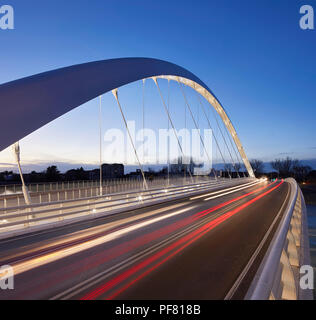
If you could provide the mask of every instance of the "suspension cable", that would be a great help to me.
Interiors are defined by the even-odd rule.
[[[99,158],[100,164],[99,162],[100,167],[99,192],[101,197],[103,194],[103,181],[102,162],[102,95],[100,95],[99,100],[99,154]]]
[[[143,137],[143,163],[145,160],[145,142],[144,144],[145,135],[144,131],[145,125],[145,83],[146,79],[143,79],[142,94],[142,121]]]
[[[170,141],[169,136],[168,134],[167,149],[168,149],[167,152],[168,153],[167,158],[167,184],[169,187],[170,181]],[[170,115],[170,79],[168,79],[168,112]],[[170,126],[170,122],[168,117],[168,132],[169,134]]]
[[[236,147],[233,142],[232,139],[231,135],[228,132],[227,127],[226,130],[226,135],[227,135],[233,150],[234,150],[235,155],[237,159],[237,162],[240,163],[240,166],[243,162],[239,153],[239,150],[237,153],[236,148]],[[245,178],[245,175],[243,171],[243,175]],[[246,167],[245,169],[247,170]]]
[[[134,144],[126,119],[120,103],[118,97],[118,89],[113,89],[112,92],[116,100],[122,117],[127,131],[130,139],[130,141],[134,150],[135,155],[139,165],[143,179],[144,185],[146,190],[150,189],[148,187],[148,185],[145,176],[142,164],[141,163],[138,156],[137,151]]]
[[[184,160],[185,156],[182,147],[177,134],[176,131],[175,127],[172,120],[167,108],[162,94],[156,77],[154,77],[152,78],[156,85],[162,101],[164,108],[165,111],[167,115],[171,125],[173,129],[174,134],[177,140],[178,145]],[[194,181],[191,173],[189,169],[189,173],[192,183],[194,183]]]
[[[215,132],[212,127],[208,116],[205,110],[204,106],[201,102],[199,94],[197,93],[198,98],[201,106],[202,106],[202,110],[205,117],[208,123],[209,128],[214,132],[213,136],[220,154],[222,159],[224,163],[224,168],[227,172],[230,179],[231,179],[231,176],[229,171],[224,157],[220,147],[218,141],[216,137]]]
[[[184,126],[185,132],[184,141],[183,143],[186,147],[186,142],[187,138],[186,134],[187,130],[187,108],[185,104],[184,117]],[[184,168],[184,180],[185,182],[186,178],[187,165],[183,163],[182,164]],[[186,161],[186,159],[182,159],[184,160],[185,163]],[[190,161],[191,163],[191,158]]]
[[[232,143],[232,138],[228,131],[227,127],[225,125],[224,129],[226,133],[226,137],[227,136],[231,146],[233,150],[237,160],[237,163],[239,163],[241,168],[241,163],[244,163],[242,162],[240,157],[239,152],[237,152],[233,142]],[[245,175],[243,172],[243,176],[245,177]],[[238,174],[238,172],[235,167],[235,169],[237,172]],[[238,175],[240,178],[239,174]]]
[[[142,161],[145,162],[145,142],[144,144],[145,136],[145,131],[144,133],[145,127],[145,85],[146,79],[143,79],[142,93],[143,103],[142,107],[143,115],[142,123],[143,135],[143,157]],[[142,187],[146,188],[145,185],[144,180],[143,182],[144,186]]]
[[[197,130],[199,134],[200,140],[206,154],[210,164],[211,165],[211,160],[206,148],[202,137],[197,123],[194,117],[191,109],[184,91],[183,86],[179,81],[178,83],[184,98],[185,102],[187,106],[192,119]],[[217,176],[215,171],[212,166],[211,167],[211,171],[213,170],[215,177],[216,181],[217,180]]]
[[[229,154],[232,161],[232,164],[234,168],[237,173],[237,175],[240,179],[239,173],[236,168],[235,163],[235,161],[234,161],[230,150],[228,146],[227,142],[220,126],[218,120],[216,116],[216,114],[214,114],[215,111],[213,110],[213,114],[215,119],[220,132],[227,149]]]

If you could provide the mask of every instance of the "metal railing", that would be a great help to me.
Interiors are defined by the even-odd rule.
[[[29,191],[32,204],[52,202],[79,199],[85,197],[91,197],[100,195],[100,188],[99,181],[74,181],[70,182],[58,182],[54,183],[32,184],[27,185]],[[139,190],[143,189],[143,180],[135,178],[124,178],[120,179],[116,179],[104,180],[102,184],[102,193],[105,194],[121,192],[132,190]],[[21,185],[2,185],[0,188],[0,208],[6,208],[12,206],[18,206],[25,205],[25,202]],[[159,177],[155,179],[147,181],[149,188],[163,186],[184,185],[190,183],[190,180],[182,177],[171,177],[170,180]],[[195,182],[203,181],[207,181],[211,178],[207,176],[198,176],[193,178]]]
[[[308,236],[306,207],[303,195],[298,185],[294,179],[291,178],[286,180],[290,185],[289,201],[282,219],[259,268],[247,293],[245,299],[254,300],[299,300],[313,299],[313,292],[309,289],[304,290],[300,288],[300,267],[304,265],[310,265],[310,257]]]
[[[30,193],[46,192],[53,191],[59,191],[76,189],[91,188],[99,188],[100,184],[100,180],[78,180],[74,181],[66,181],[52,182],[30,183],[25,183]],[[102,186],[111,185],[124,184],[143,183],[142,177],[130,177],[128,178],[123,178],[103,179]],[[18,193],[22,193],[22,184],[15,184],[0,184],[0,197],[5,195],[9,195]],[[147,179],[148,181],[153,183],[159,181],[164,181],[166,184],[168,181],[166,177],[154,177],[151,179]],[[170,182],[184,180],[186,179],[184,177],[174,176],[170,176]],[[207,176],[197,176],[193,178],[204,179],[206,180],[210,178]],[[188,178],[185,180],[189,180]]]
[[[154,204],[198,194],[206,190],[221,188],[223,186],[233,186],[254,181],[254,179],[246,178],[241,179],[231,179],[211,180],[183,186],[176,186],[152,189],[145,191],[134,191],[130,192],[109,194],[105,196],[97,196],[79,199],[47,203],[18,206],[19,207],[0,208],[0,234],[20,230],[32,229],[32,227],[41,227],[49,224],[58,225],[69,223],[79,220],[91,219],[120,212],[124,210],[130,210]]]

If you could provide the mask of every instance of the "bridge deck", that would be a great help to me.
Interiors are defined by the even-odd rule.
[[[15,280],[15,290],[0,292],[0,299],[24,299],[55,298],[76,299],[80,298],[93,299],[224,299],[242,272],[286,200],[289,188],[287,183],[279,181],[273,184],[264,182],[249,188],[227,194],[229,190],[223,190],[222,196],[207,194],[198,198],[187,198],[92,221],[31,235],[0,242],[0,265],[7,264],[13,265],[16,273]],[[247,274],[234,293],[233,298],[242,298],[245,293],[267,247],[263,246]]]

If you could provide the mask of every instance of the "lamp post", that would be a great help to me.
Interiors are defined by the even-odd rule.
[[[25,184],[24,180],[20,163],[20,149],[19,142],[16,142],[12,147],[18,167],[19,172],[22,184],[22,190],[24,198],[26,205],[31,205],[31,200],[27,186]],[[27,218],[28,220],[34,216],[32,214],[31,216],[27,216]],[[29,226],[29,223],[26,223],[25,226]],[[29,211],[32,212],[32,210],[30,207]]]

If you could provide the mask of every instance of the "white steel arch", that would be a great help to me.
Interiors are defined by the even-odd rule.
[[[242,145],[240,140],[234,127],[230,119],[222,106],[215,96],[209,91],[205,88],[199,84],[191,80],[182,77],[172,76],[159,76],[159,78],[180,82],[192,88],[201,95],[208,101],[210,105],[212,105],[221,118],[232,137],[236,145],[246,168],[250,177],[255,177],[253,170]]]
[[[38,129],[73,109],[103,94],[135,81],[150,78],[159,78],[177,81],[189,86],[204,97],[214,108],[221,118],[232,137],[237,147],[250,177],[255,177],[254,173],[236,131],[222,105],[209,88],[197,77],[186,69],[171,63],[157,59],[145,58],[120,58],[87,63],[50,71],[0,85],[0,112],[1,116],[0,151]]]

